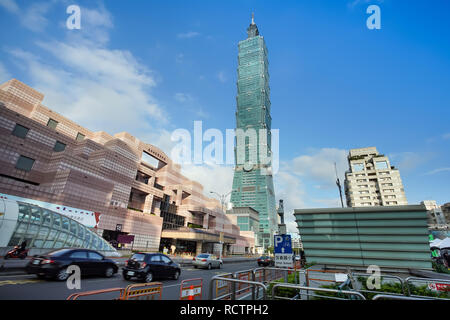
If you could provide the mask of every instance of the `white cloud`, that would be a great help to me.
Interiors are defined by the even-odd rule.
[[[46,27],[48,23],[48,20],[45,16],[49,10],[56,1],[46,2],[34,2],[24,9],[19,7],[17,3],[13,0],[0,0],[0,5],[12,14],[16,15],[20,22],[22,26],[34,32],[42,32]]]
[[[342,185],[344,173],[347,168],[347,150],[332,148],[324,148],[311,150],[310,154],[300,156],[288,161],[280,163],[280,170],[274,177],[276,199],[284,199],[285,221],[289,232],[297,232],[297,226],[293,213],[295,209],[318,207],[340,207],[340,200],[335,198],[334,191],[332,198],[318,199],[311,198],[317,189],[326,190],[335,187],[336,177],[335,175],[334,162],[336,162]]]
[[[342,183],[344,179],[344,173],[348,168],[347,155],[347,151],[345,150],[333,148],[324,148],[317,150],[313,150],[314,153],[309,155],[303,155],[293,159],[290,165],[294,173],[300,176],[319,182],[318,188],[325,188],[335,186],[336,176],[334,163],[336,162],[339,177]]]
[[[188,39],[196,37],[197,37],[201,34],[199,32],[189,31],[191,32],[182,33],[178,34],[177,37],[183,39]]]
[[[217,74],[217,78],[218,78],[220,82],[225,83],[227,80],[227,78],[224,72],[222,71],[221,71]]]
[[[429,160],[434,155],[427,153],[405,152],[401,152],[399,153],[395,153],[389,154],[390,161],[392,166],[394,166],[400,170],[400,172],[411,171]]]
[[[440,168],[430,171],[424,174],[427,175],[431,175],[443,172],[450,172],[450,167],[443,167],[445,168]]]
[[[174,97],[177,102],[183,103],[188,102],[193,100],[192,96],[190,94],[182,93],[176,93]]]
[[[204,195],[211,197],[215,197],[209,192],[211,191],[216,192],[220,194],[226,194],[231,191],[234,172],[233,167],[227,166],[223,166],[212,164],[206,164],[202,165],[182,165],[182,173],[187,177],[192,180],[196,181],[200,183],[204,186]],[[229,195],[226,200],[229,201]]]
[[[93,131],[100,130],[106,131],[112,134],[123,131],[127,131],[137,136],[144,135],[153,136],[153,140],[168,140],[164,137],[158,138],[159,133],[167,137],[167,133],[159,128],[168,123],[168,117],[149,91],[157,84],[152,72],[135,58],[130,51],[107,48],[102,41],[96,42],[94,38],[81,38],[82,41],[72,41],[71,34],[68,41],[43,41],[37,42],[38,47],[42,49],[52,57],[44,61],[41,57],[19,49],[8,50],[10,54],[27,73],[31,80],[30,85],[45,94],[44,103],[52,109],[88,128]],[[97,24],[99,28],[92,28],[93,34],[99,36],[94,31],[112,26],[109,18],[103,18]],[[96,14],[94,9],[89,9],[89,17],[105,17],[110,15],[103,8]]]
[[[0,0],[0,6],[4,8],[11,13],[18,13],[20,9],[19,8],[17,4],[14,0]]]

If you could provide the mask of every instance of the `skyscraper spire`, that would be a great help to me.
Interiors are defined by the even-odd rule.
[[[252,18],[250,26],[247,29],[248,38],[254,37],[259,35],[259,31],[254,21],[254,14],[252,11]]]

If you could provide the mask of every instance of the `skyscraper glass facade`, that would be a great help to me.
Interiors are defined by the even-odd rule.
[[[272,174],[267,170],[270,165],[265,162],[264,158],[271,155],[271,135],[270,96],[267,50],[264,39],[259,33],[257,26],[253,21],[247,30],[248,38],[239,42],[238,64],[236,129],[241,129],[245,132],[254,129],[258,138],[253,143],[250,138],[237,139],[235,153],[236,159],[231,200],[234,207],[251,207],[259,212],[258,246],[267,248],[272,245],[274,233],[277,227],[277,219],[275,205],[275,199]],[[245,160],[242,164],[238,160],[240,151],[245,156]],[[251,164],[245,162],[253,156],[253,160]]]

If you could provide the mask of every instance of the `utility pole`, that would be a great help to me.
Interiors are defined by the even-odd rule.
[[[221,203],[222,208],[222,212],[224,212],[225,214],[224,207],[224,206],[226,198],[232,191],[229,192],[225,194],[220,194],[216,192],[212,191],[209,192],[218,196]],[[219,242],[220,246],[220,250],[219,259],[222,259],[223,244],[224,244],[223,235],[223,229],[220,233],[220,240]],[[224,229],[224,225],[223,228],[221,228]]]
[[[342,208],[344,208],[342,192],[342,189],[339,177],[338,176],[336,162],[334,164],[335,168],[336,178],[336,184],[339,190],[341,204]]]

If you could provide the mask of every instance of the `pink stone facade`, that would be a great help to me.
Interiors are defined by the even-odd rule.
[[[163,151],[124,132],[112,135],[102,131],[93,133],[41,104],[45,95],[14,79],[0,85],[0,193],[4,193],[102,213],[97,233],[102,234],[104,230],[115,231],[119,225],[122,232],[135,235],[134,248],[150,251],[159,251],[161,233],[165,224],[164,216],[161,212],[161,204],[165,199],[170,202],[170,211],[183,221],[183,228],[193,224],[202,226],[204,230],[218,235],[222,232],[230,239],[235,239],[229,243],[236,253],[250,252],[254,247],[254,237],[250,234],[241,234],[239,229],[221,209],[221,205],[217,200],[206,197],[202,185],[183,176],[180,172],[180,166],[172,162]],[[27,161],[33,161],[30,168],[20,168],[21,157],[26,157]],[[143,161],[143,152],[155,159],[157,166]],[[13,135],[18,124],[21,130],[29,129],[24,137]],[[65,145],[63,150],[58,149],[56,144]]]

